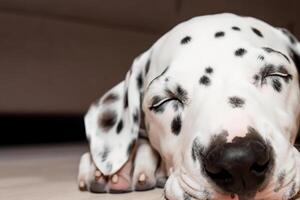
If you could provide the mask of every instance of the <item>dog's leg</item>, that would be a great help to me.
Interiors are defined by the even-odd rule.
[[[137,191],[142,191],[151,189],[155,187],[156,183],[156,179],[155,174],[158,164],[158,155],[150,145],[148,141],[144,139],[139,139],[138,144],[137,151],[134,162],[133,184],[134,189]]]
[[[157,169],[156,174],[156,187],[160,188],[164,188],[165,184],[167,180],[167,175],[165,162],[161,159],[160,162],[159,168]]]
[[[96,169],[96,167],[92,161],[90,153],[87,152],[82,155],[80,161],[79,165],[78,184],[80,190],[83,191],[88,190],[92,192],[99,193],[107,192],[106,191],[106,182],[105,178],[101,173],[100,171]]]

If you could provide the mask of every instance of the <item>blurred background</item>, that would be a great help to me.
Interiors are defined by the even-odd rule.
[[[149,1],[141,0],[122,1],[118,0],[74,0],[70,1],[56,0],[0,0],[0,7],[0,115],[1,145],[85,141],[83,121],[83,116],[90,104],[110,88],[123,79],[134,57],[144,51],[164,33],[177,24],[194,16],[224,12],[231,12],[241,15],[247,15],[259,18],[277,26],[286,27],[300,39],[300,24],[299,15],[300,1],[294,0],[281,1],[277,0],[269,1],[253,0],[249,1],[225,0],[214,1],[210,0],[153,0]]]

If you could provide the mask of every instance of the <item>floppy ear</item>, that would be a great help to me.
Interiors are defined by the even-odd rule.
[[[111,175],[120,169],[128,159],[133,149],[141,127],[143,127],[141,105],[143,97],[144,85],[144,78],[149,68],[149,51],[144,53],[134,60],[131,69],[127,72],[125,80],[118,84],[104,95],[99,102],[92,104],[84,119],[87,137],[90,143],[90,149],[93,160],[95,164],[104,175]]]

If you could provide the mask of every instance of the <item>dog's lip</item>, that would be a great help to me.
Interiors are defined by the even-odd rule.
[[[193,176],[189,175],[183,167],[182,169],[181,167],[180,172],[177,177],[179,184],[183,191],[195,199],[203,199],[203,195],[206,194],[207,196],[211,187],[210,185],[206,185],[205,189],[200,190],[199,188],[201,188],[199,182],[199,181],[194,180]],[[206,183],[206,180],[203,180],[201,185],[203,185],[203,183]],[[204,176],[203,179],[205,179]]]
[[[180,186],[183,191],[195,199],[199,200],[203,199],[203,195],[205,192],[208,193],[215,193],[215,195],[219,197],[221,196],[227,199],[232,198],[232,194],[220,191],[216,188],[211,185],[206,185],[205,189],[199,190],[200,186],[199,181],[193,180],[192,176],[191,176],[183,169],[181,169],[180,172],[177,177]],[[281,192],[277,193],[274,191],[275,183],[271,181],[268,185],[263,188],[263,190],[257,192],[255,196],[255,199],[263,199],[267,200],[276,199],[281,199],[281,197],[279,197]],[[283,185],[280,189],[284,192],[286,188],[290,186],[292,184],[293,180],[292,180],[287,183]],[[299,191],[296,196],[288,200],[295,200],[300,197],[300,191]],[[207,182],[206,180],[207,184],[210,184]]]

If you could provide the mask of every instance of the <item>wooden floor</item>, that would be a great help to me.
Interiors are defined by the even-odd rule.
[[[80,200],[100,200],[129,200],[133,199],[154,200],[158,200],[162,199],[162,190],[158,189],[146,192],[137,192],[115,195],[117,194],[94,194],[87,192],[80,192],[77,188],[76,181],[78,164],[81,154],[87,150],[87,146],[80,144],[63,144],[59,145],[51,145],[20,147],[10,147],[0,148],[0,199],[11,200]]]

